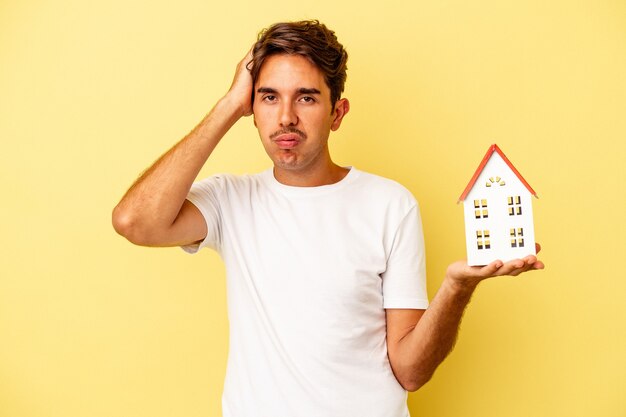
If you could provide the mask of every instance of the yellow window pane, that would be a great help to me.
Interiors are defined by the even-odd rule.
[[[516,236],[516,232],[514,228],[511,228],[510,231],[510,235],[511,237],[515,237]]]
[[[490,182],[486,182],[486,187],[491,187],[491,183]]]
[[[518,236],[523,236],[523,228],[519,228],[517,231]]]
[[[508,197],[507,199],[508,205],[513,205],[513,197]]]
[[[489,230],[486,230],[482,233],[484,233],[484,237],[487,238],[491,237],[490,236],[490,234]]]
[[[520,196],[516,196],[515,199],[515,204],[521,204],[521,200]]]
[[[492,177],[490,177],[489,180],[491,183],[494,183],[494,178]]]
[[[515,239],[511,239],[511,247],[517,247],[517,240]]]
[[[484,209],[483,211],[482,209],[482,216],[483,218],[487,218],[488,216],[488,210]]]
[[[482,238],[483,234],[482,236],[482,231],[476,231],[476,234],[477,238]]]
[[[480,213],[481,215],[480,210],[475,210],[475,218],[477,218],[477,219],[481,217],[480,215]]]
[[[520,247],[524,247],[524,239],[519,239],[518,242],[518,246]]]
[[[502,177],[497,176],[495,180],[496,182],[500,182],[501,178]]]
[[[479,207],[479,200],[474,200],[474,207],[477,208]]]
[[[487,207],[487,201],[486,199],[482,199],[481,202],[482,207]]]
[[[514,215],[514,209],[513,207],[509,207],[508,212],[510,216]]]
[[[518,206],[516,211],[517,213],[515,214],[520,215],[522,214],[522,207],[520,206]]]
[[[485,240],[485,249],[490,249],[490,240]]]
[[[500,183],[500,186],[504,186],[505,185],[505,181],[502,180]]]

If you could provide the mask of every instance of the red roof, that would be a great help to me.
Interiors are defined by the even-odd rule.
[[[496,144],[490,145],[490,147],[481,162],[469,183],[459,198],[458,202],[464,201],[470,191],[473,187],[479,176],[494,152],[497,152],[499,155],[524,185],[532,195],[538,198],[537,194],[532,188],[526,181],[519,172]]]

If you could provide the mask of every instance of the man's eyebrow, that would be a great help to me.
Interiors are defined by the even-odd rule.
[[[315,88],[306,88],[302,87],[296,91],[300,94],[321,94],[320,90],[319,90]],[[269,87],[260,87],[257,89],[257,93],[269,93],[276,94],[277,90],[273,88]]]
[[[301,94],[321,94],[320,90],[319,90],[315,88],[301,88],[297,91]]]

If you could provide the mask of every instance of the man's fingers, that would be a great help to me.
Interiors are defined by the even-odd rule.
[[[245,68],[249,70],[248,65],[252,60],[253,56],[253,47],[255,46],[252,46],[242,60],[241,63]]]
[[[519,273],[523,272],[531,267],[532,263],[536,262],[536,258],[532,255],[523,259],[517,259],[509,261],[505,263],[499,260],[497,260],[481,268],[478,273],[479,276],[485,278],[496,276],[519,274]]]
[[[516,271],[521,270],[527,265],[524,261],[520,259],[516,259],[508,262],[504,264],[500,270],[499,270],[497,275],[511,275]]]
[[[479,270],[479,275],[482,277],[489,277],[494,276],[498,274],[500,269],[504,266],[503,262],[499,260],[497,260],[483,267]]]
[[[241,110],[241,116],[248,116],[253,113],[252,108],[253,89],[252,82],[252,76],[248,67],[253,58],[253,46],[250,49],[238,64],[235,72],[231,86],[227,94],[231,97],[234,102],[238,104]]]
[[[522,273],[530,270],[543,269],[544,267],[543,262],[539,261],[536,256],[530,255],[522,259],[518,259],[508,262],[498,271],[498,275],[505,275],[516,276]]]

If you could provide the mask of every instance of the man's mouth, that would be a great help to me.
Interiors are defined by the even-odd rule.
[[[284,134],[280,135],[274,140],[278,147],[282,149],[290,149],[298,145],[300,141],[300,137],[298,135],[290,133],[291,134]]]
[[[270,137],[276,144],[280,149],[291,149],[295,147],[304,139],[306,139],[306,135],[302,132],[298,130],[291,130],[289,131],[280,131],[273,134]]]

